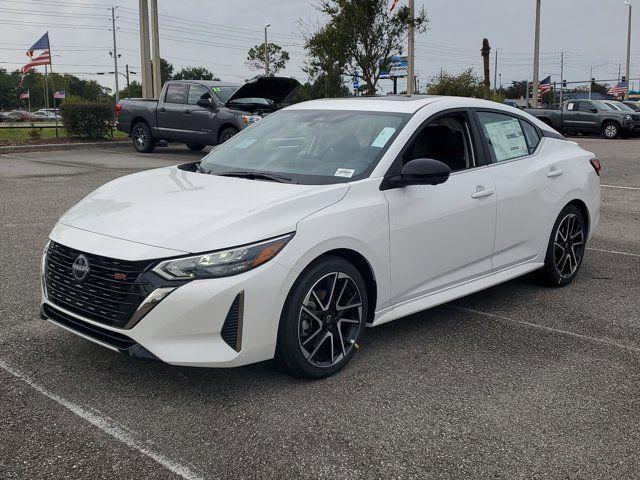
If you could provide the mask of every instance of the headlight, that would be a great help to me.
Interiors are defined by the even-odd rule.
[[[259,115],[242,115],[242,119],[245,125],[250,125],[257,122],[261,120],[263,118]]]
[[[294,232],[283,236],[257,243],[236,248],[163,261],[152,270],[167,280],[182,280],[224,277],[242,273],[265,263],[277,255],[293,236]]]

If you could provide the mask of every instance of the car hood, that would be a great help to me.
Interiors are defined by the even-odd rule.
[[[292,232],[301,219],[342,199],[349,189],[348,184],[322,185],[300,185],[203,174],[185,171],[174,166],[143,172],[119,178],[97,189],[63,215],[61,224],[108,236],[153,246],[193,253],[215,250],[249,243]]]
[[[236,90],[226,102],[227,106],[236,100],[252,98],[262,98],[270,100],[277,104],[281,103],[296,87],[300,85],[298,81],[294,79],[286,77],[260,77],[245,83]]]

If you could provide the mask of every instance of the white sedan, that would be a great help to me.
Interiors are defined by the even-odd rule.
[[[525,112],[493,102],[463,98],[435,97],[391,97],[311,101],[286,108],[251,126],[195,163],[157,169],[122,177],[100,187],[63,215],[51,233],[42,261],[42,316],[53,323],[112,350],[160,360],[174,365],[229,367],[276,358],[294,374],[318,379],[340,370],[355,354],[366,327],[373,327],[535,271],[550,286],[565,286],[576,277],[600,215],[600,163],[594,156]]]

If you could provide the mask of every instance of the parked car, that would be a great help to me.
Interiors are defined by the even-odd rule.
[[[208,145],[217,145],[227,140],[244,128],[259,120],[265,115],[277,110],[282,103],[299,84],[295,79],[281,77],[268,77],[256,79],[241,86],[218,82],[193,80],[181,81],[170,81],[165,83],[159,100],[123,99],[116,107],[117,129],[131,135],[135,149],[145,153],[152,152],[159,140],[186,143],[190,150],[199,151]]]
[[[531,114],[561,132],[577,132],[600,133],[606,138],[612,139],[637,133],[640,129],[640,114],[616,109],[606,101],[596,100],[568,100],[563,103],[563,108],[558,110],[550,109],[525,109]]]
[[[42,259],[42,315],[55,324],[109,349],[179,365],[228,368],[276,357],[296,375],[318,379],[336,373],[355,355],[365,330],[537,270],[548,286],[564,287],[576,277],[600,216],[600,162],[590,153],[529,114],[494,102],[460,97],[384,97],[311,101],[287,107],[242,131],[197,162],[145,171],[114,180],[94,191],[63,215],[52,231]]]
[[[31,114],[31,120],[40,121],[52,121],[50,122],[61,121],[61,116],[52,111],[47,109],[42,109],[37,111],[36,111]]]

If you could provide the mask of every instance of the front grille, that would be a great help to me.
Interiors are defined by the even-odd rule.
[[[142,273],[152,263],[148,261],[124,261],[81,252],[52,241],[49,245],[45,262],[45,273],[46,292],[50,301],[72,312],[94,321],[118,328],[125,327],[129,319],[153,288],[149,282],[142,277]],[[89,263],[89,273],[81,282],[74,277],[72,266],[77,257],[83,253]]]
[[[44,303],[42,311],[45,317],[58,324],[120,350],[128,350],[136,345],[135,341],[125,335],[102,328],[82,321],[64,313]]]

